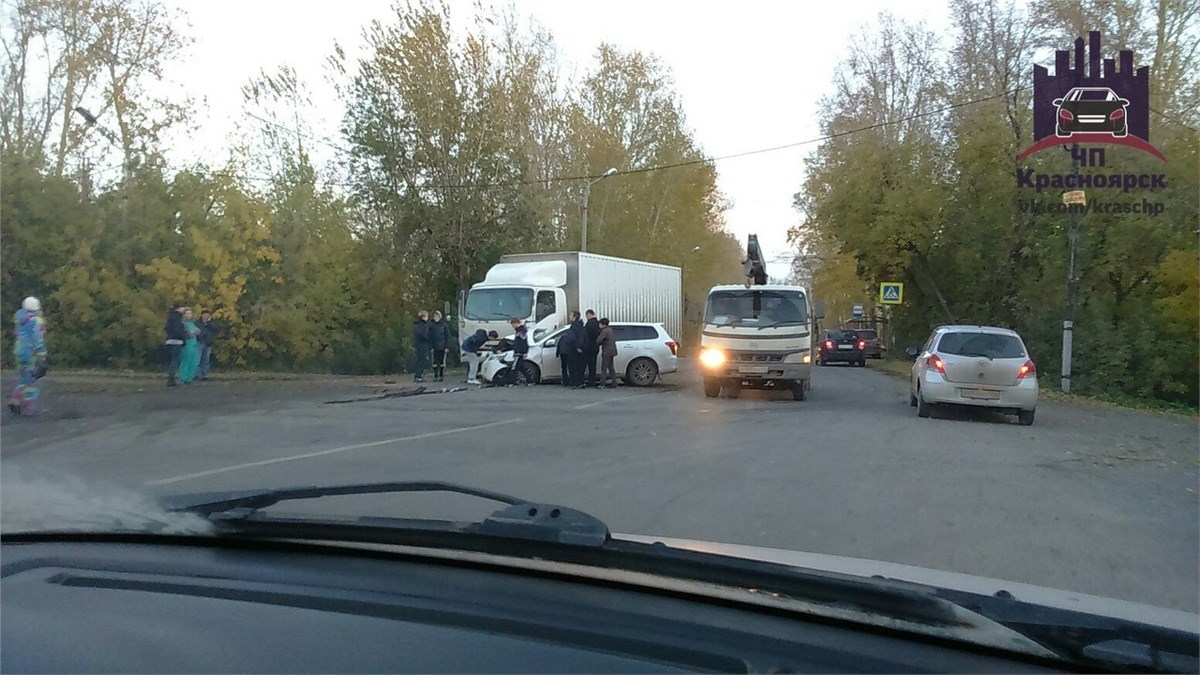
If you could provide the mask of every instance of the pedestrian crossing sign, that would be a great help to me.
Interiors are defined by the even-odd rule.
[[[880,285],[880,291],[879,300],[881,304],[902,304],[903,296],[904,284],[900,282],[882,282]]]

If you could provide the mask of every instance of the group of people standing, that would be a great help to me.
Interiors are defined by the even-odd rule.
[[[166,339],[165,345],[167,349],[169,361],[167,386],[172,387],[179,383],[188,384],[195,380],[205,381],[209,377],[212,348],[218,333],[218,327],[210,310],[203,308],[197,322],[192,308],[181,302],[175,302],[168,314],[165,327]]]
[[[617,352],[615,335],[607,318],[597,319],[595,311],[588,309],[585,322],[577,310],[570,313],[570,327],[557,339],[556,354],[562,362],[562,386],[582,388],[603,386],[610,389],[616,387],[615,359]],[[440,311],[434,311],[430,320],[430,314],[422,309],[413,322],[413,338],[415,349],[413,368],[413,382],[425,382],[424,376],[432,361],[433,381],[442,382],[445,376],[445,357],[452,347],[450,328]],[[514,336],[512,340],[501,339],[496,331],[486,332],[481,329],[466,337],[460,346],[463,360],[468,366],[467,384],[478,384],[478,370],[486,352],[512,352],[511,361],[507,363],[509,376],[507,385],[517,382],[519,366],[529,350],[526,326],[517,318],[510,320]],[[600,361],[600,372],[596,373],[598,357]]]
[[[432,321],[427,311],[421,309],[413,323],[414,361],[413,370],[414,382],[424,382],[424,372],[432,366],[434,382],[444,382],[446,354],[450,351],[451,335],[448,323],[444,321],[442,312],[435,310],[432,315]]]
[[[15,414],[24,416],[33,415],[38,412],[38,401],[40,394],[39,380],[46,374],[49,364],[48,352],[45,339],[46,324],[42,312],[40,301],[35,297],[30,296],[23,301],[22,306],[14,315],[14,354],[18,372],[18,382],[11,395],[8,407]]]
[[[594,310],[585,311],[586,323],[577,310],[570,313],[571,326],[559,339],[556,348],[556,354],[561,360],[563,386],[581,388],[602,386],[613,389],[616,385],[615,360],[617,352],[615,335],[607,318],[597,319]],[[598,355],[601,363],[601,371],[598,379],[596,368]]]

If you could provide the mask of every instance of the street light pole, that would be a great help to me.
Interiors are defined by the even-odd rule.
[[[588,221],[590,194],[591,186],[610,176],[614,175],[619,172],[614,166],[603,173],[599,178],[586,182],[584,189],[584,198],[582,215],[581,238],[581,252],[587,252],[588,232]]]
[[[128,245],[129,227],[129,219],[128,215],[130,194],[132,182],[132,158],[122,156],[121,214],[122,220],[120,236],[123,245]],[[100,124],[94,114],[81,106],[77,106],[73,110],[84,119],[87,127],[95,127],[116,149],[120,150],[124,147],[117,136]],[[129,259],[125,261],[132,271],[132,263]]]
[[[1078,289],[1078,278],[1076,274],[1076,250],[1079,233],[1079,204],[1071,203],[1069,207],[1070,224],[1068,233],[1069,247],[1067,278],[1067,292],[1065,314],[1063,324],[1061,377],[1060,384],[1061,390],[1065,393],[1070,393],[1071,375],[1071,366],[1073,343],[1073,325],[1076,309]],[[1079,175],[1078,162],[1074,162],[1073,172],[1075,177],[1075,185],[1079,184]]]

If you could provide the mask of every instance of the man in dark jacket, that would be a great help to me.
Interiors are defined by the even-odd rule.
[[[427,311],[421,310],[413,324],[414,362],[413,368],[414,382],[424,382],[423,373],[428,366],[431,349]]]
[[[203,308],[200,315],[200,320],[197,325],[200,331],[197,337],[200,353],[200,359],[196,375],[199,380],[203,381],[207,380],[209,374],[212,348],[218,333],[218,324],[214,321],[212,311]]]
[[[572,368],[570,385],[579,388],[585,388],[584,380],[585,352],[586,347],[587,331],[578,311],[571,312],[572,323],[568,333],[572,335],[571,342],[573,349],[571,357]]]
[[[477,379],[479,366],[481,359],[480,351],[488,340],[488,333],[482,329],[478,329],[475,333],[463,340],[460,346],[462,350],[462,355],[463,359],[468,365],[468,384],[479,384]]]
[[[578,311],[570,313],[572,323],[569,329],[565,331],[559,336],[556,348],[556,354],[560,359],[562,371],[561,385],[565,387],[571,386],[574,378],[574,371],[577,360],[576,356],[577,334],[574,328],[574,323],[578,321]]]
[[[183,302],[179,301],[173,304],[167,316],[165,327],[166,339],[165,343],[169,360],[169,364],[167,386],[176,386],[176,381],[181,360],[181,354],[184,343],[190,336],[185,326],[182,315],[186,308]]]
[[[517,379],[520,367],[528,352],[528,338],[527,327],[521,323],[519,319],[512,319],[510,323],[514,331],[514,337],[512,341],[511,347],[513,354],[512,362],[510,366],[508,383],[511,385],[517,384]]]
[[[597,358],[599,354],[599,347],[597,340],[601,329],[594,310],[590,309],[586,311],[585,338],[583,355],[584,368],[583,377],[585,385],[593,387],[597,386]]]
[[[435,310],[432,316],[432,320],[429,324],[428,329],[430,347],[432,351],[433,362],[434,382],[444,382],[445,362],[446,356],[449,351],[450,337],[450,331],[447,322],[443,318],[441,311]]]

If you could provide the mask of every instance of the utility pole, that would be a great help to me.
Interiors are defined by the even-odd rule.
[[[1061,382],[1061,389],[1065,394],[1070,392],[1072,350],[1073,346],[1073,324],[1075,316],[1078,291],[1078,278],[1076,274],[1076,251],[1079,234],[1079,211],[1086,205],[1084,193],[1080,190],[1064,194],[1063,199],[1068,206],[1070,222],[1068,236],[1069,245],[1065,315],[1063,322]],[[1075,185],[1079,185],[1079,161],[1073,157],[1073,173],[1075,177]]]

